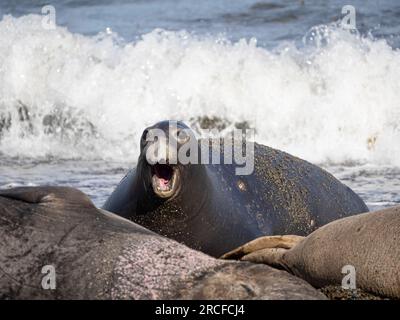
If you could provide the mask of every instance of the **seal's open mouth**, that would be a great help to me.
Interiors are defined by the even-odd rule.
[[[156,164],[151,166],[152,172],[152,186],[155,193],[160,197],[164,198],[168,198],[175,194],[177,187],[178,172],[177,168],[167,164]]]

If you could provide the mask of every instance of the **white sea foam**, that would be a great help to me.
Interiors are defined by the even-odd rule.
[[[319,26],[310,31],[302,48],[286,43],[273,50],[258,47],[254,38],[233,43],[218,37],[198,37],[184,32],[170,32],[155,30],[134,43],[125,43],[114,34],[101,34],[91,37],[74,34],[59,26],[55,31],[42,29],[40,16],[30,15],[16,18],[6,15],[0,23],[0,128],[0,153],[8,157],[104,159],[136,161],[140,133],[146,126],[163,119],[189,119],[207,115],[220,117],[232,123],[246,121],[257,129],[256,140],[318,163],[362,163],[400,165],[400,54],[384,41],[361,37],[335,27]]]

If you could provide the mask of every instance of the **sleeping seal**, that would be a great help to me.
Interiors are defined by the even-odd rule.
[[[344,218],[330,223],[318,229],[305,238],[296,236],[282,236],[262,237],[252,241],[224,255],[223,258],[241,258],[241,260],[268,264],[276,267],[283,268],[291,273],[304,279],[315,287],[319,288],[331,285],[341,285],[346,273],[352,272],[354,276],[354,287],[380,296],[400,299],[400,206]]]
[[[369,211],[363,201],[349,188],[322,169],[287,153],[254,143],[253,151],[249,153],[253,158],[254,170],[248,175],[237,175],[238,162],[236,157],[237,151],[220,148],[220,144],[209,143],[204,145],[203,140],[197,140],[193,132],[182,122],[162,121],[144,130],[141,140],[140,153],[136,167],[126,175],[105,203],[103,208],[140,224],[149,229],[211,255],[218,256],[244,243],[263,235],[288,234],[307,235],[318,227],[336,219],[362,212]],[[202,156],[205,146],[210,149],[208,161],[188,162],[182,163],[180,157],[173,165],[171,159],[188,151]],[[225,159],[225,155],[230,153],[236,155],[231,164],[227,163],[214,164],[212,156],[216,151],[220,159]],[[153,139],[152,131],[162,131],[167,138],[163,140]],[[164,155],[163,161],[159,161],[150,155],[159,151]],[[198,149],[188,148],[187,145],[194,142]],[[246,142],[243,147],[252,142]]]
[[[108,212],[97,209],[86,195],[75,189],[63,187],[23,187],[7,190],[0,190],[0,299],[325,299],[324,295],[314,289],[304,281],[283,271],[266,266],[242,262],[234,262],[218,260],[188,248],[170,239],[164,238],[129,221]]]

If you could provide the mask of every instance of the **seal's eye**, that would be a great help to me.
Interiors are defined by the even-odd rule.
[[[178,143],[181,144],[183,144],[189,141],[190,140],[190,136],[188,132],[185,130],[178,130],[176,134]]]

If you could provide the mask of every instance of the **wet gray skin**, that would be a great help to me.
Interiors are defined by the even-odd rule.
[[[325,299],[324,295],[314,289],[304,281],[285,272],[267,266],[248,263],[218,260],[191,249],[172,240],[158,235],[114,214],[95,208],[87,196],[75,189],[59,187],[24,187],[0,191],[0,299]],[[40,272],[46,264],[55,267],[55,290],[43,289],[42,280],[47,275]]]
[[[237,176],[235,170],[238,166],[234,164],[192,164],[164,165],[150,164],[146,157],[146,152],[155,142],[146,141],[146,134],[153,129],[162,129],[169,137],[170,129],[177,130],[189,129],[183,122],[176,122],[171,127],[169,121],[162,121],[146,129],[141,140],[141,150],[137,166],[126,175],[105,203],[103,208],[129,219],[149,229],[211,255],[217,257],[253,239],[263,235],[288,234],[307,235],[319,227],[331,221],[351,215],[368,211],[367,207],[358,195],[327,172],[317,166],[281,151],[255,143],[254,148],[254,173],[247,175]],[[167,197],[162,197],[154,186],[154,176],[158,175],[168,180],[176,172],[174,191]],[[175,150],[168,151],[178,153],[184,144],[178,142]],[[176,137],[178,132],[172,132],[170,137]],[[190,139],[195,139],[194,134],[190,134]],[[216,148],[211,143],[208,148]],[[221,149],[221,159],[225,151]]]

